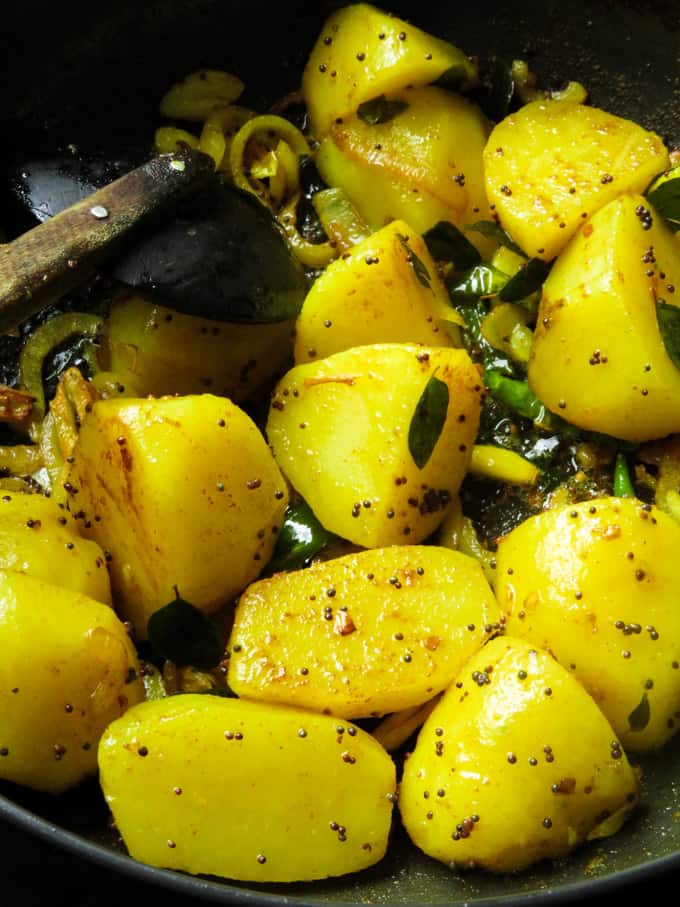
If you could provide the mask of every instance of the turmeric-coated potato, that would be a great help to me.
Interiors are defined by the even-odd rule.
[[[409,86],[419,86],[434,82],[446,73],[455,73],[462,89],[476,81],[477,71],[475,63],[457,48],[380,9],[366,3],[357,3],[343,7],[328,18],[309,57],[302,79],[302,93],[309,112],[313,132],[318,139],[324,136],[333,122],[355,111],[362,103]]]
[[[97,772],[97,743],[108,724],[145,697],[137,657],[125,628],[110,607],[71,590],[26,575],[0,570],[0,778],[40,790],[58,794]]]
[[[329,185],[340,187],[369,226],[376,231],[393,219],[401,219],[422,234],[440,221],[450,221],[462,230],[469,224],[492,218],[484,184],[483,153],[491,127],[481,110],[467,98],[442,88],[431,86],[400,91],[386,99],[393,105],[391,114],[374,122],[359,114],[346,117],[335,123],[321,143],[315,159],[319,172]],[[467,234],[483,255],[492,254],[494,244],[476,232]]]
[[[632,441],[650,440],[680,431],[680,371],[667,353],[659,323],[659,306],[679,306],[676,289],[680,292],[680,249],[669,228],[642,195],[623,195],[602,208],[581,228],[558,259],[544,285],[528,371],[530,385],[545,405],[580,427]]]
[[[643,192],[654,177],[669,166],[668,151],[659,137],[635,123],[594,107],[567,100],[538,100],[524,106],[501,121],[491,132],[484,153],[485,178],[487,194],[502,225],[529,256],[551,261],[589,217],[605,204],[623,193]]]
[[[27,574],[55,585],[62,586],[106,604],[111,604],[111,591],[105,553],[99,545],[81,536],[78,522],[65,506],[39,493],[25,493],[7,492],[0,495],[0,569]]]
[[[362,547],[377,547],[408,542],[414,544],[426,538],[441,522],[464,477],[478,427],[482,387],[479,373],[464,350],[395,344],[380,344],[349,349],[321,360],[296,366],[281,379],[273,396],[267,423],[267,435],[280,468],[326,529]]]
[[[229,400],[208,394],[154,399],[112,399],[97,401],[82,424],[67,484],[70,508],[83,514],[85,531],[109,552],[114,599],[122,614],[133,623],[138,638],[145,639],[148,616],[179,595],[208,614],[216,611],[255,579],[272,553],[276,532],[282,523],[287,501],[286,484],[255,422]]]
[[[228,685],[241,697],[291,704],[352,719],[383,714],[423,704],[449,685],[467,658],[499,627],[499,608],[477,560],[438,546],[403,546],[354,553],[290,573],[280,573],[250,585],[237,606],[230,643]]]
[[[301,710],[199,694],[183,694],[139,705],[109,727],[99,747],[100,782],[118,829],[132,857],[150,865],[255,882],[282,882],[319,879],[357,871],[377,863],[385,854],[395,796],[395,766],[386,752],[369,734],[338,719]]]
[[[609,723],[580,684],[546,652],[513,637],[496,637],[470,660],[424,724],[415,748],[405,763],[399,801],[403,823],[413,842],[431,857],[462,868],[480,867],[495,872],[513,872],[546,858],[560,858],[585,841],[616,833],[632,809],[638,797],[638,780]]]
[[[403,221],[394,221],[356,245],[346,254],[330,264],[314,283],[306,297],[296,323],[295,360],[301,362],[324,357],[352,347],[381,342],[421,343],[426,345],[453,346],[442,319],[458,317],[450,304],[447,291],[437,274],[436,267],[421,236]]]
[[[119,297],[112,306],[105,324],[106,351],[109,358],[107,367],[117,377],[124,389],[133,388],[135,395],[195,394],[207,391],[239,402],[245,400],[267,385],[288,359],[292,351],[292,324],[288,322],[267,324],[241,324],[220,322],[176,312],[137,294]]]
[[[507,632],[545,648],[584,685],[601,708],[627,750],[635,753],[659,747],[677,731],[680,705],[680,611],[678,607],[680,526],[664,512],[631,498],[605,498],[557,508],[532,517],[508,534],[500,543],[497,554],[497,598],[506,617]]]

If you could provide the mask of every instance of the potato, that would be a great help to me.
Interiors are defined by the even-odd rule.
[[[583,841],[615,834],[633,807],[638,797],[638,780],[605,717],[579,683],[547,653],[522,640],[498,636],[468,661],[454,686],[450,687],[421,729],[415,749],[405,763],[399,801],[404,826],[415,844],[431,857],[462,868],[480,867],[495,872],[514,872],[545,858],[562,858]]]
[[[667,353],[658,325],[657,303],[660,299],[677,306],[675,287],[680,291],[680,251],[670,230],[642,196],[624,195],[602,208],[578,233],[560,256],[544,285],[528,372],[530,386],[546,405],[580,427],[632,441],[658,438],[680,430],[680,372]]]
[[[97,770],[97,743],[106,726],[125,712],[126,707],[142,700],[144,695],[136,654],[124,627],[111,608],[78,593],[26,575],[0,570],[0,645],[3,654],[0,664],[0,778],[54,794],[75,786]]]
[[[185,600],[208,613],[216,612],[256,577],[272,553],[277,529],[282,525],[287,499],[286,484],[260,432],[250,418],[228,399],[207,395],[152,399],[113,399],[98,401],[82,424],[67,483],[70,509],[83,512],[87,534],[110,552],[110,569],[114,599],[122,614],[131,621],[139,638],[144,640],[149,615],[175,598],[177,590]]]
[[[250,397],[268,384],[292,355],[292,324],[288,322],[268,324],[240,324],[220,322],[179,313],[153,302],[138,294],[119,298],[113,305],[105,325],[106,348],[109,358],[107,366],[117,377],[124,388],[131,387],[135,395],[195,394],[208,391],[240,402]]]
[[[390,102],[405,105],[401,111],[386,121],[373,124],[356,115],[337,121],[321,143],[315,159],[318,169],[327,184],[341,188],[370,227],[375,231],[391,220],[404,219],[416,231],[423,234],[440,220],[449,221],[461,229],[475,221],[490,219],[491,214],[485,191],[482,155],[491,127],[478,107],[464,97],[435,86],[398,92],[389,98]],[[468,237],[486,257],[494,250],[494,243],[471,231]]]
[[[574,101],[538,100],[524,106],[501,121],[491,132],[484,153],[486,192],[502,225],[529,256],[550,260],[557,256],[584,221],[606,203],[624,193],[644,192],[654,176],[669,166],[668,152],[660,138],[631,121]]]
[[[680,701],[680,616],[677,605],[677,591],[680,580],[680,526],[669,516],[634,499],[605,498],[548,510],[522,523],[500,542],[497,554],[497,596],[507,621],[507,632],[550,650],[554,657],[580,681],[597,702],[627,750],[635,753],[659,747],[678,730],[677,712]]]
[[[442,319],[456,320],[447,291],[437,274],[436,267],[422,238],[403,221],[395,221],[354,246],[350,252],[330,264],[314,283],[305,300],[296,324],[295,361],[302,362],[324,357],[355,346],[379,342],[394,342],[432,344],[439,346],[453,346]]]
[[[64,587],[106,604],[111,604],[111,590],[105,554],[98,544],[80,536],[78,523],[64,506],[41,494],[7,492],[0,494],[0,569],[30,575],[55,585]]]
[[[479,372],[464,350],[393,344],[380,344],[349,349],[318,361],[295,366],[279,382],[271,403],[266,432],[280,468],[326,529],[364,548],[423,541],[440,524],[465,475],[478,426],[482,388]],[[431,454],[421,468],[416,461],[409,439],[419,446],[423,443]],[[437,400],[420,407],[423,396],[434,390]]]
[[[280,573],[251,585],[238,602],[229,647],[228,685],[239,696],[293,705],[349,718],[377,716],[422,704],[448,686],[465,662],[499,626],[499,609],[479,563],[458,552],[432,546],[395,546],[346,556],[290,573]]]
[[[457,48],[369,4],[357,3],[338,10],[327,21],[311,53],[303,74],[302,90],[316,138],[324,136],[333,122],[353,112],[364,102],[409,86],[419,86],[433,82],[445,74],[455,74],[462,87],[467,87],[477,79],[476,64]]]
[[[198,694],[185,694],[139,705],[109,727],[99,747],[100,782],[117,827],[132,857],[151,865],[256,882],[311,880],[358,871],[378,862],[385,853],[395,795],[395,767],[390,757],[368,733],[336,719],[300,710]]]

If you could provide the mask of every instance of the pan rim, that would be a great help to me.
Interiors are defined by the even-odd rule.
[[[0,817],[19,828],[67,851],[75,856],[140,882],[145,882],[181,895],[186,895],[216,904],[229,904],[241,907],[295,905],[302,907],[330,907],[332,900],[262,891],[257,889],[231,885],[228,880],[192,875],[174,870],[155,867],[141,862],[124,853],[69,830],[0,794]],[[634,884],[680,869],[680,850],[593,878],[564,883],[532,891],[447,901],[446,907],[532,907],[571,904],[588,898],[610,896],[629,884]],[[337,901],[343,907],[363,907],[366,901]],[[384,907],[404,907],[399,901],[377,901]]]

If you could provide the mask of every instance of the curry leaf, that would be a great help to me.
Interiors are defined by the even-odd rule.
[[[492,220],[484,220],[472,223],[465,226],[465,231],[475,232],[479,233],[487,238],[492,240],[516,253],[524,258],[528,257],[499,224]]]
[[[481,262],[481,255],[474,245],[469,241],[462,231],[449,221],[439,221],[422,236],[432,256],[436,260],[450,262],[455,266],[456,270],[466,270],[473,267]]]
[[[447,416],[449,397],[449,388],[445,382],[433,375],[429,379],[417,404],[410,424],[408,439],[409,451],[417,467],[421,469],[426,465],[430,458],[443,429]]]
[[[481,96],[478,100],[484,111],[492,121],[498,122],[506,117],[510,110],[513,101],[515,90],[515,81],[513,76],[511,63],[504,59],[496,56],[492,56],[482,62],[480,69]]]
[[[462,63],[458,63],[451,66],[447,69],[435,80],[434,85],[456,92],[463,92],[471,87],[470,68]]]
[[[176,595],[175,599],[151,615],[148,624],[148,633],[150,644],[157,654],[180,665],[189,665],[201,668],[210,668],[216,666],[223,656],[224,648],[218,627],[213,620],[197,608],[181,598],[179,592],[175,588]]]
[[[666,351],[669,357],[676,366],[680,369],[680,307],[668,304],[662,300],[658,300],[657,305],[657,319],[660,332]]]
[[[508,281],[508,276],[490,264],[478,264],[467,271],[456,275],[454,285],[449,288],[452,297],[460,299],[472,299],[482,297],[496,296]]]
[[[411,248],[408,242],[408,238],[401,234],[397,234],[398,239],[405,250],[407,254],[407,259],[413,268],[417,279],[421,285],[428,289],[431,289],[431,277],[427,268],[422,261]]]
[[[273,572],[304,567],[310,559],[328,544],[332,536],[320,523],[309,506],[304,500],[300,500],[297,504],[288,508],[286,512],[283,525],[278,534],[276,548],[267,569]]]
[[[646,691],[642,697],[639,703],[628,716],[628,722],[630,730],[634,732],[638,732],[644,730],[649,723],[651,714],[649,701]]]
[[[530,258],[505,285],[499,292],[499,298],[506,302],[519,302],[527,298],[542,286],[551,268],[551,263],[535,258]]]
[[[396,99],[392,100],[388,99],[385,95],[381,95],[360,104],[357,109],[357,113],[358,117],[369,125],[375,125],[388,122],[407,109],[409,105],[406,101]]]
[[[680,176],[666,180],[647,193],[647,198],[659,214],[664,217],[673,232],[680,231]]]

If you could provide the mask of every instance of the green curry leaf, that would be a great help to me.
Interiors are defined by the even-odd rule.
[[[395,99],[390,100],[385,95],[381,95],[360,104],[357,109],[357,113],[358,117],[369,125],[376,125],[388,122],[407,109],[409,105],[406,101]]]
[[[499,298],[506,302],[519,302],[530,296],[542,286],[551,268],[551,263],[537,258],[530,258],[515,275],[511,277],[499,293]]]
[[[659,329],[667,354],[676,367],[680,368],[680,307],[668,304],[662,300],[658,300],[656,309]]]
[[[649,723],[651,715],[649,700],[646,691],[642,697],[639,703],[628,716],[628,722],[630,730],[634,732],[639,732],[645,729]]]
[[[399,240],[406,252],[408,261],[414,269],[415,276],[420,284],[427,289],[431,289],[431,277],[429,271],[425,265],[412,249],[408,242],[408,238],[402,234],[396,234]]]
[[[481,262],[481,256],[478,250],[456,226],[448,221],[439,221],[424,234],[423,238],[433,258],[439,261],[451,262],[459,272],[473,267]]]
[[[466,231],[479,233],[489,239],[509,249],[524,258],[528,257],[499,224],[492,220],[482,220],[465,226]]]
[[[455,92],[463,92],[467,90],[471,87],[470,67],[462,63],[458,63],[451,66],[447,69],[437,78],[433,84],[439,87]]]
[[[430,458],[443,429],[447,416],[449,400],[449,390],[448,385],[433,374],[429,379],[417,404],[410,424],[408,439],[409,450],[416,466],[421,469],[426,465]]]
[[[218,627],[210,617],[180,597],[179,591],[175,588],[176,594],[175,599],[152,614],[148,622],[148,635],[151,646],[157,655],[181,665],[189,665],[199,668],[211,668],[217,665],[223,656],[224,648]]]
[[[283,525],[278,534],[276,546],[268,568],[272,572],[300,568],[306,566],[310,559],[328,544],[332,536],[320,523],[307,503],[301,499],[298,503],[289,507],[286,512]]]
[[[660,183],[657,187],[647,193],[647,198],[655,209],[667,222],[673,232],[678,232],[680,228],[680,175]]]
[[[455,275],[454,284],[450,288],[451,295],[454,299],[471,300],[483,297],[496,296],[508,281],[508,276],[490,264],[478,264],[466,271]]]

